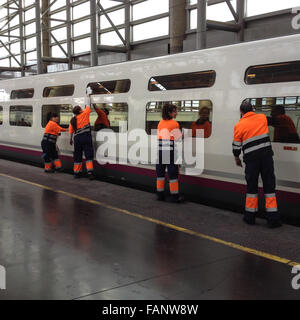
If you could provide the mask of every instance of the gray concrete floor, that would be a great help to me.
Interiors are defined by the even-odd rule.
[[[300,291],[291,288],[292,275],[290,266],[191,235],[112,209],[109,205],[197,232],[238,244],[284,258],[300,262],[300,235],[299,228],[286,225],[279,229],[267,229],[265,220],[258,220],[258,226],[243,225],[241,215],[192,203],[178,205],[156,202],[153,194],[100,181],[90,181],[86,179],[73,180],[72,175],[62,173],[44,174],[43,169],[0,159],[0,173],[4,174],[52,188],[49,190],[0,175],[0,264],[7,269],[7,290],[0,290],[0,300],[13,299],[300,299]],[[102,202],[107,206],[90,203],[60,192],[58,190]]]

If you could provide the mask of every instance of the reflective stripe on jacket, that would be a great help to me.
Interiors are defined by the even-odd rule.
[[[164,120],[162,119],[159,123],[157,129],[157,135],[159,146],[159,151],[174,151],[174,140],[176,140],[180,139],[181,135],[180,127],[178,122],[172,119],[170,120]]]
[[[90,124],[86,125],[85,127],[78,129],[77,130],[74,134],[74,136],[85,133],[89,133],[91,132],[91,128]]]
[[[55,122],[51,120],[47,123],[47,124],[45,128],[44,137],[43,135],[43,140],[53,143],[56,143],[57,137],[58,136],[60,132],[63,132],[67,131],[67,130],[61,127]]]
[[[269,155],[273,155],[271,143],[269,135],[269,131],[267,119],[265,115],[261,114],[257,114],[253,112],[247,112],[234,127],[234,138],[232,146],[234,156],[239,156],[242,150],[244,154],[244,161],[247,161],[256,158],[260,156]]]

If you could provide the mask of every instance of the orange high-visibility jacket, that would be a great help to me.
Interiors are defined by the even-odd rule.
[[[96,126],[100,124],[103,124],[107,127],[105,128],[109,128],[110,127],[110,123],[107,116],[105,112],[99,108],[96,108],[95,110],[98,116],[98,118],[96,120],[94,125]]]
[[[174,142],[181,138],[181,134],[180,127],[178,122],[172,119],[168,120],[164,120],[162,119],[159,123],[157,128],[157,132],[158,144],[159,152],[166,151],[174,151],[175,146]]]
[[[197,124],[197,122],[193,122],[191,126],[192,132],[192,137],[196,137],[196,130],[199,129],[203,129],[204,131],[204,138],[206,138],[210,137],[211,133],[211,127],[212,127],[210,122],[208,121],[206,121],[202,124]]]
[[[58,136],[60,132],[65,132],[68,130],[61,127],[54,121],[50,120],[47,124],[45,128],[45,134],[49,134],[53,135]]]
[[[176,121],[172,119],[170,120],[164,120],[162,119],[159,123],[157,129],[158,129],[157,134],[158,139],[161,140],[177,140],[181,137],[181,133],[179,123]]]
[[[261,114],[257,114],[253,112],[247,112],[239,121],[235,126],[234,129],[233,152],[234,156],[239,156],[242,150],[244,154],[244,161],[247,161],[255,159],[260,156],[273,155],[272,147],[269,135],[269,131],[267,119],[265,115]]]
[[[298,138],[297,131],[297,130],[293,121],[291,118],[284,114],[283,115],[279,115],[275,118],[275,122],[274,127],[275,127],[274,132],[274,142],[293,142],[293,141],[290,140],[296,137]],[[297,141],[293,140],[295,141],[294,142],[299,142]]]
[[[68,130],[61,127],[55,122],[51,120],[50,120],[46,126],[45,129],[44,133],[43,140],[53,143],[56,143],[57,137],[58,136],[60,132],[64,132]]]
[[[91,110],[89,106],[85,106],[87,107],[78,115],[76,115],[77,124],[77,128],[76,133],[75,131],[71,123],[70,122],[69,129],[69,133],[71,134],[75,133],[76,134],[80,134],[86,132],[90,132],[90,116]]]

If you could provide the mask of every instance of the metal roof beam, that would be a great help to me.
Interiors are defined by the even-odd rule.
[[[22,70],[22,68],[20,67],[4,67],[0,66],[0,72],[11,72],[9,71],[14,72],[21,72]]]
[[[127,52],[127,48],[124,46],[117,46],[101,45],[97,45],[98,50],[101,51],[112,52],[125,53]]]
[[[239,32],[241,29],[241,25],[239,24],[224,22],[215,21],[211,20],[207,20],[207,28],[210,29],[220,30],[224,31],[235,32]]]
[[[105,10],[100,3],[100,1],[98,0],[97,3],[97,5],[104,14],[107,19],[111,25],[114,30],[117,34],[120,39],[125,46],[126,46],[126,42],[125,39],[124,39],[119,31],[112,21],[109,16],[106,12]]]
[[[21,66],[21,63],[17,60],[15,56],[3,42],[1,39],[0,42],[2,45],[7,51],[10,55],[17,63],[17,64]]]
[[[226,0],[226,2],[236,22],[240,21],[239,20],[238,14],[237,14],[232,5],[230,0]]]
[[[47,57],[43,57],[41,58],[43,62],[49,62],[64,63],[68,63],[69,61],[69,59],[67,58],[63,58]]]

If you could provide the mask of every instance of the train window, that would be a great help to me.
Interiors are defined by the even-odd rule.
[[[161,91],[170,90],[187,89],[198,88],[211,87],[214,85],[216,77],[216,72],[212,70],[207,71],[195,72],[189,73],[175,74],[160,76],[154,76],[150,78],[148,85],[148,91]]]
[[[32,88],[28,89],[14,90],[12,90],[10,97],[10,99],[18,99],[33,98],[34,94],[34,89]]]
[[[20,126],[31,127],[33,122],[33,110],[32,106],[27,106],[20,105],[16,106],[10,106],[9,120],[11,126]]]
[[[300,143],[300,100],[300,96],[291,96],[287,97],[271,97],[257,98],[245,99],[253,105],[256,113],[261,113],[267,116],[270,134],[271,141],[281,143]]]
[[[3,123],[3,108],[4,107],[0,106],[0,125],[4,124]]]
[[[184,100],[182,101],[167,101],[149,102],[146,106],[146,130],[147,134],[151,134],[151,130],[157,129],[158,124],[162,117],[162,108],[165,103],[171,103],[176,105],[178,113],[176,119],[179,123],[181,128],[192,129],[192,135],[196,137],[196,129],[204,129],[204,138],[210,137],[212,129],[212,108],[213,106],[211,100]]]
[[[120,126],[122,127],[121,131],[127,130],[128,124],[128,104],[126,103],[98,103],[92,105],[94,106],[101,109],[107,113],[108,113],[108,119],[110,123],[110,129],[111,129],[115,132],[120,132]],[[90,116],[90,121],[93,128],[94,130],[94,124],[97,119],[98,116],[93,107],[92,108],[92,112]],[[124,123],[126,122],[127,127],[124,128]]]
[[[43,105],[42,108],[42,115],[41,119],[42,123],[41,124],[43,128],[45,127],[49,120],[50,113],[55,113],[58,115],[59,119],[59,125],[64,128],[68,128],[69,127],[69,123],[73,115],[72,108],[73,110],[72,105],[68,104],[54,104],[50,105]]]
[[[121,80],[117,80],[98,82],[96,82],[90,83],[86,86],[91,88],[92,90],[92,94],[110,94],[125,93],[129,91],[130,89],[131,83],[130,79],[123,79]]]
[[[57,86],[45,87],[43,91],[43,97],[53,97],[68,96],[72,96],[74,92],[74,85],[64,85],[60,86]]]
[[[254,84],[271,83],[285,82],[300,81],[300,61],[295,61],[291,62],[285,62],[281,63],[271,64],[252,66],[247,69],[245,75],[245,83],[250,85]]]

